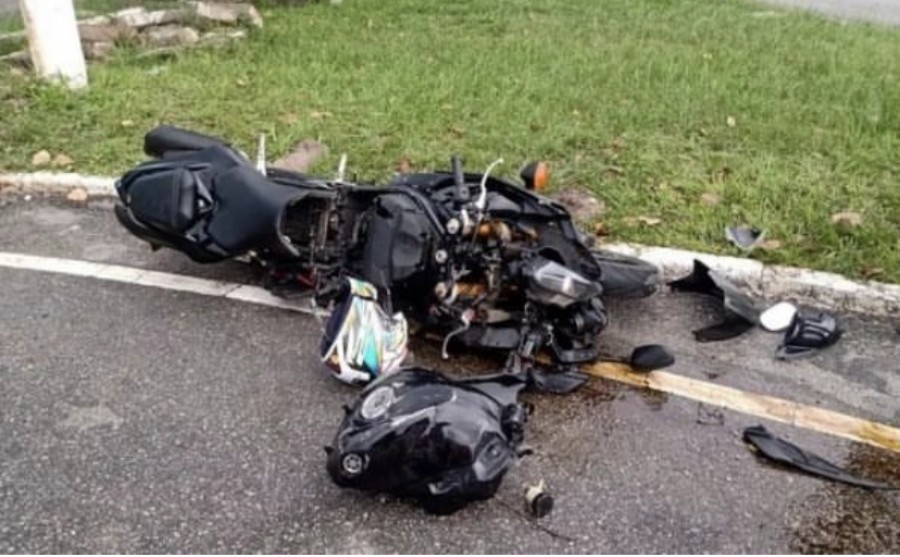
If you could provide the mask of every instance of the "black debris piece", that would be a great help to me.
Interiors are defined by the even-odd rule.
[[[771,460],[800,470],[809,474],[834,481],[869,489],[877,489],[896,490],[900,488],[882,483],[860,478],[845,470],[787,441],[774,436],[762,424],[744,429],[743,440],[757,449],[759,454]]]
[[[551,494],[547,491],[545,483],[542,479],[537,485],[527,487],[525,495],[527,507],[531,514],[537,518],[541,518],[549,514],[552,510],[554,506],[554,500]]]
[[[763,239],[765,235],[765,231],[755,227],[745,226],[735,226],[725,228],[726,239],[742,250],[750,251],[758,245]]]
[[[807,314],[797,313],[794,318],[776,352],[776,358],[783,360],[796,359],[812,355],[818,351],[835,343],[839,340],[843,333],[834,316],[824,312],[819,312],[814,314]]]
[[[726,316],[723,322],[693,331],[696,340],[700,342],[722,341],[737,337],[754,327],[758,323],[759,313],[752,298],[741,290],[719,273],[712,271],[705,263],[695,259],[692,273],[687,276],[667,283],[673,290],[683,292],[694,292],[714,297],[722,300],[726,312]]]

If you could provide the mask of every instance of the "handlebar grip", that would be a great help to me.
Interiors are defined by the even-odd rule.
[[[470,200],[470,193],[465,184],[465,180],[462,162],[458,155],[453,155],[451,158],[451,163],[454,180],[457,190],[457,195],[458,201],[463,202]]]
[[[168,125],[161,125],[148,132],[144,138],[144,151],[147,155],[162,159],[167,152],[178,151],[198,151],[216,145],[226,147],[230,147],[229,143],[219,138]]]

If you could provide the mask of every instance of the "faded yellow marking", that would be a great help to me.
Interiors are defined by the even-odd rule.
[[[637,387],[653,389],[739,412],[864,443],[900,453],[900,429],[887,425],[771,396],[758,394],[694,379],[663,371],[644,373],[634,372],[628,364],[600,362],[580,368],[586,373],[592,376],[615,381]]]

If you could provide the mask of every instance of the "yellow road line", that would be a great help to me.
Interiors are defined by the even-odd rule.
[[[750,415],[832,435],[890,450],[900,453],[900,429],[887,425],[812,406],[775,397],[748,392],[663,371],[640,373],[633,371],[629,365],[618,363],[600,362],[581,368],[589,375],[643,388],[647,388],[683,397]]]

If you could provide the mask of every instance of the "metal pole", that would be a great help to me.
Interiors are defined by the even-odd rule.
[[[31,59],[37,75],[52,80],[62,82],[71,89],[85,88],[88,83],[86,66],[79,35],[73,0],[19,0],[20,11],[26,28]]]

